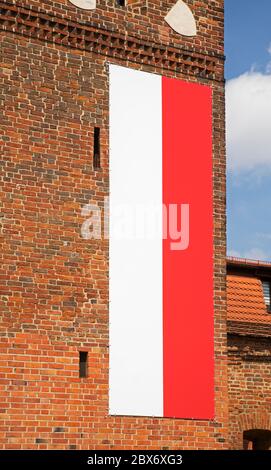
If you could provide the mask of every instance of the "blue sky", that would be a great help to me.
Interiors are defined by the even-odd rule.
[[[227,151],[228,165],[228,254],[238,256],[264,260],[271,260],[271,0],[225,0],[225,38],[226,70]]]
[[[249,70],[254,65],[263,71],[266,64],[270,59],[270,54],[268,54],[268,47],[271,42],[271,0],[225,0],[225,47],[227,59],[226,62],[226,78],[229,79],[237,76]]]

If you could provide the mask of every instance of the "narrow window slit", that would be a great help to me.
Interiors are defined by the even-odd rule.
[[[100,129],[99,127],[95,127],[94,130],[94,150],[93,161],[93,165],[94,169],[100,169]]]
[[[84,378],[87,377],[88,371],[88,352],[79,351],[79,376],[80,378]]]
[[[262,285],[264,297],[264,301],[268,312],[271,312],[271,285],[270,281],[262,281]]]

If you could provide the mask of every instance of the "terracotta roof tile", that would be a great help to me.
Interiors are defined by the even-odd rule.
[[[268,313],[264,302],[262,286],[261,281],[256,278],[233,275],[227,275],[227,314],[228,320],[256,323],[271,323],[271,313]]]

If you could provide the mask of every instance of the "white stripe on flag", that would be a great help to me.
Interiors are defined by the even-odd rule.
[[[162,82],[160,76],[111,65],[110,70],[110,270],[110,373],[109,414],[144,416],[163,416],[163,330],[162,293],[162,133]],[[123,237],[120,233],[121,218],[126,208],[133,216],[139,207],[156,212],[156,237],[148,236],[143,220],[137,217],[136,234],[134,232],[134,217],[130,225],[130,233]]]

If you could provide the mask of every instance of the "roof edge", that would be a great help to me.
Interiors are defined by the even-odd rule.
[[[249,267],[249,266],[254,267],[266,267],[271,269],[271,262],[265,261],[256,260],[243,258],[233,257],[227,257],[226,260],[228,265],[246,266]]]

